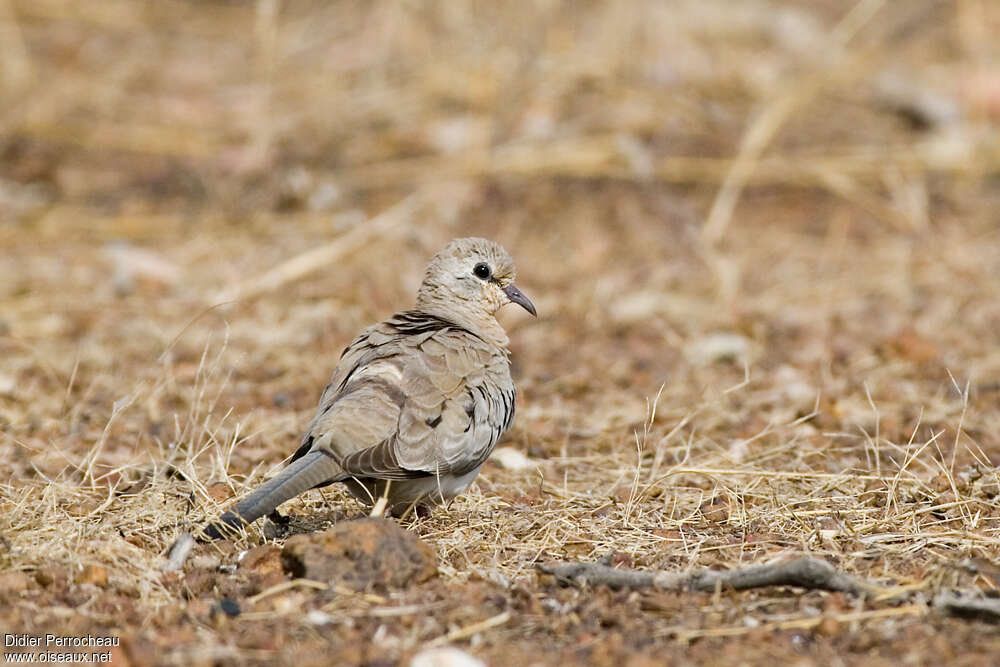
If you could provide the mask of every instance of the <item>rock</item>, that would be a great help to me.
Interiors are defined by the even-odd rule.
[[[116,241],[106,245],[104,251],[112,267],[112,280],[116,294],[123,296],[133,293],[137,282],[147,282],[159,289],[173,286],[180,280],[181,272],[178,267],[151,250],[137,247],[123,241]]]
[[[938,351],[934,344],[919,335],[911,329],[903,329],[885,341],[885,347],[888,353],[898,358],[915,363],[925,363],[935,360],[938,356]]]
[[[699,508],[706,520],[717,523],[729,521],[729,509],[728,504],[723,501],[717,501],[704,504]]]
[[[265,544],[253,548],[246,552],[239,562],[239,570],[249,574],[251,587],[255,592],[260,592],[277,585],[281,584],[287,580],[282,566],[281,549],[273,544]]]
[[[896,70],[886,70],[877,77],[875,83],[875,96],[880,105],[908,120],[913,126],[923,129],[931,129],[953,125],[961,120],[962,113],[960,103],[945,91],[935,89],[912,74]]]
[[[0,396],[8,396],[12,397],[17,386],[17,382],[14,376],[2,373],[0,373]]]
[[[207,486],[206,489],[207,494],[217,503],[223,503],[233,496],[232,492],[228,485],[222,482],[216,482]]]
[[[607,308],[613,322],[622,325],[632,324],[648,320],[653,317],[670,313],[672,309],[670,299],[659,290],[639,290],[621,293]]]
[[[486,667],[484,662],[456,648],[450,647],[445,647],[425,650],[415,655],[410,662],[410,667]]]
[[[42,587],[53,590],[57,592],[64,592],[68,586],[70,577],[66,568],[61,566],[47,566],[40,569],[35,572],[35,581]]]
[[[343,522],[324,532],[293,536],[286,541],[281,556],[281,561],[285,571],[294,577],[341,584],[358,591],[404,586],[425,581],[436,574],[436,555],[431,547],[393,521],[384,519],[363,519],[355,521]]]
[[[241,612],[239,604],[234,600],[230,598],[221,598],[213,608],[212,613],[222,613],[230,617],[237,617]]]
[[[249,549],[239,562],[239,569],[261,575],[267,575],[275,572],[283,574],[281,551],[275,544],[265,544]]]
[[[25,572],[19,571],[12,571],[10,572],[0,573],[0,595],[7,593],[21,593],[27,590],[30,586],[30,578]]]
[[[773,373],[774,385],[786,402],[797,408],[811,407],[815,402],[818,392],[807,380],[804,374],[792,366],[782,365]]]
[[[750,341],[745,337],[738,334],[721,332],[710,334],[693,341],[686,347],[685,354],[690,363],[697,366],[705,366],[720,362],[735,362],[746,363],[750,355]]]
[[[826,39],[826,34],[822,23],[815,13],[796,7],[775,7],[772,17],[764,27],[769,32],[775,43],[787,52],[793,54],[798,58],[815,60],[819,57],[831,58],[830,49],[817,49],[816,44],[823,43]]]
[[[84,567],[76,579],[76,583],[81,584],[92,584],[96,586],[103,587],[108,584],[108,573],[105,567],[99,565],[91,564]]]
[[[495,449],[491,456],[490,460],[509,470],[516,471],[531,470],[538,467],[537,463],[529,458],[519,450],[513,447],[506,446]]]
[[[323,611],[318,609],[314,609],[307,612],[304,618],[306,624],[319,627],[332,625],[337,621],[334,617]]]
[[[950,490],[951,488],[951,481],[948,475],[944,473],[940,473],[930,480],[931,489],[939,493]]]
[[[981,482],[980,487],[981,494],[989,498],[993,498],[1000,495],[1000,480],[997,476],[985,477]]]
[[[840,634],[842,630],[840,622],[835,618],[831,616],[824,616],[818,625],[814,628],[813,632],[817,635],[824,637],[834,637]]]
[[[483,148],[489,146],[491,135],[491,123],[486,117],[477,115],[463,115],[449,117],[430,125],[427,138],[430,144],[441,153],[450,154],[458,153],[474,148]]]

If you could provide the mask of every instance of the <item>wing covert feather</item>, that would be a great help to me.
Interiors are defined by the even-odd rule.
[[[463,474],[481,465],[509,423],[513,407],[513,390],[506,353],[488,344],[470,332],[438,318],[410,310],[364,332],[346,350],[303,441],[322,442],[340,462],[347,475],[385,479],[404,479],[437,474]]]

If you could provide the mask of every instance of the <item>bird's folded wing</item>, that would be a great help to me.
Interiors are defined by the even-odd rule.
[[[311,447],[328,447],[339,461],[346,475],[384,479],[403,479],[442,474],[464,474],[482,463],[509,422],[513,407],[513,386],[505,391],[492,386],[487,376],[496,355],[477,338],[461,330],[443,329],[431,335],[403,336],[389,346],[382,342],[358,357],[353,371],[327,390],[321,410],[306,435]],[[503,356],[498,362],[507,364]]]

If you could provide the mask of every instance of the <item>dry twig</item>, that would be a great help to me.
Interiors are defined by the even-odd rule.
[[[938,595],[934,601],[934,607],[953,617],[973,618],[990,621],[996,623],[1000,623],[1000,598],[966,597],[956,592],[945,592]]]
[[[507,611],[487,619],[452,631],[427,643],[426,647],[430,648],[445,645],[451,642],[465,639],[484,631],[507,623],[511,618],[511,613]]]
[[[819,92],[832,80],[862,72],[866,58],[855,60],[835,61],[820,70],[793,82],[771,101],[750,125],[742,140],[738,153],[717,194],[705,223],[703,234],[708,247],[715,246],[724,236],[737,202],[751,175],[764,151],[777,133],[793,113],[815,99]],[[869,21],[883,4],[885,0],[859,0],[831,34],[829,47],[845,47],[862,26]]]
[[[866,596],[879,589],[875,586],[839,571],[825,561],[814,558],[801,558],[774,564],[757,565],[725,571],[706,571],[690,574],[678,574],[661,571],[653,572],[618,569],[598,563],[539,564],[539,569],[560,579],[585,585],[602,584],[617,588],[652,588],[668,591],[689,591],[712,592],[720,588],[738,590],[774,586],[796,586],[804,588],[844,592],[854,595]]]

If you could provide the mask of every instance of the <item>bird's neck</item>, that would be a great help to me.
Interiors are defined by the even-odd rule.
[[[479,321],[475,323],[460,323],[464,327],[481,338],[501,349],[506,352],[509,339],[504,329],[494,316],[487,316],[483,321]]]
[[[505,351],[509,342],[507,334],[494,315],[485,312],[481,313],[466,309],[444,308],[432,303],[421,303],[418,299],[417,309],[434,316],[456,324],[469,331],[485,341]]]

